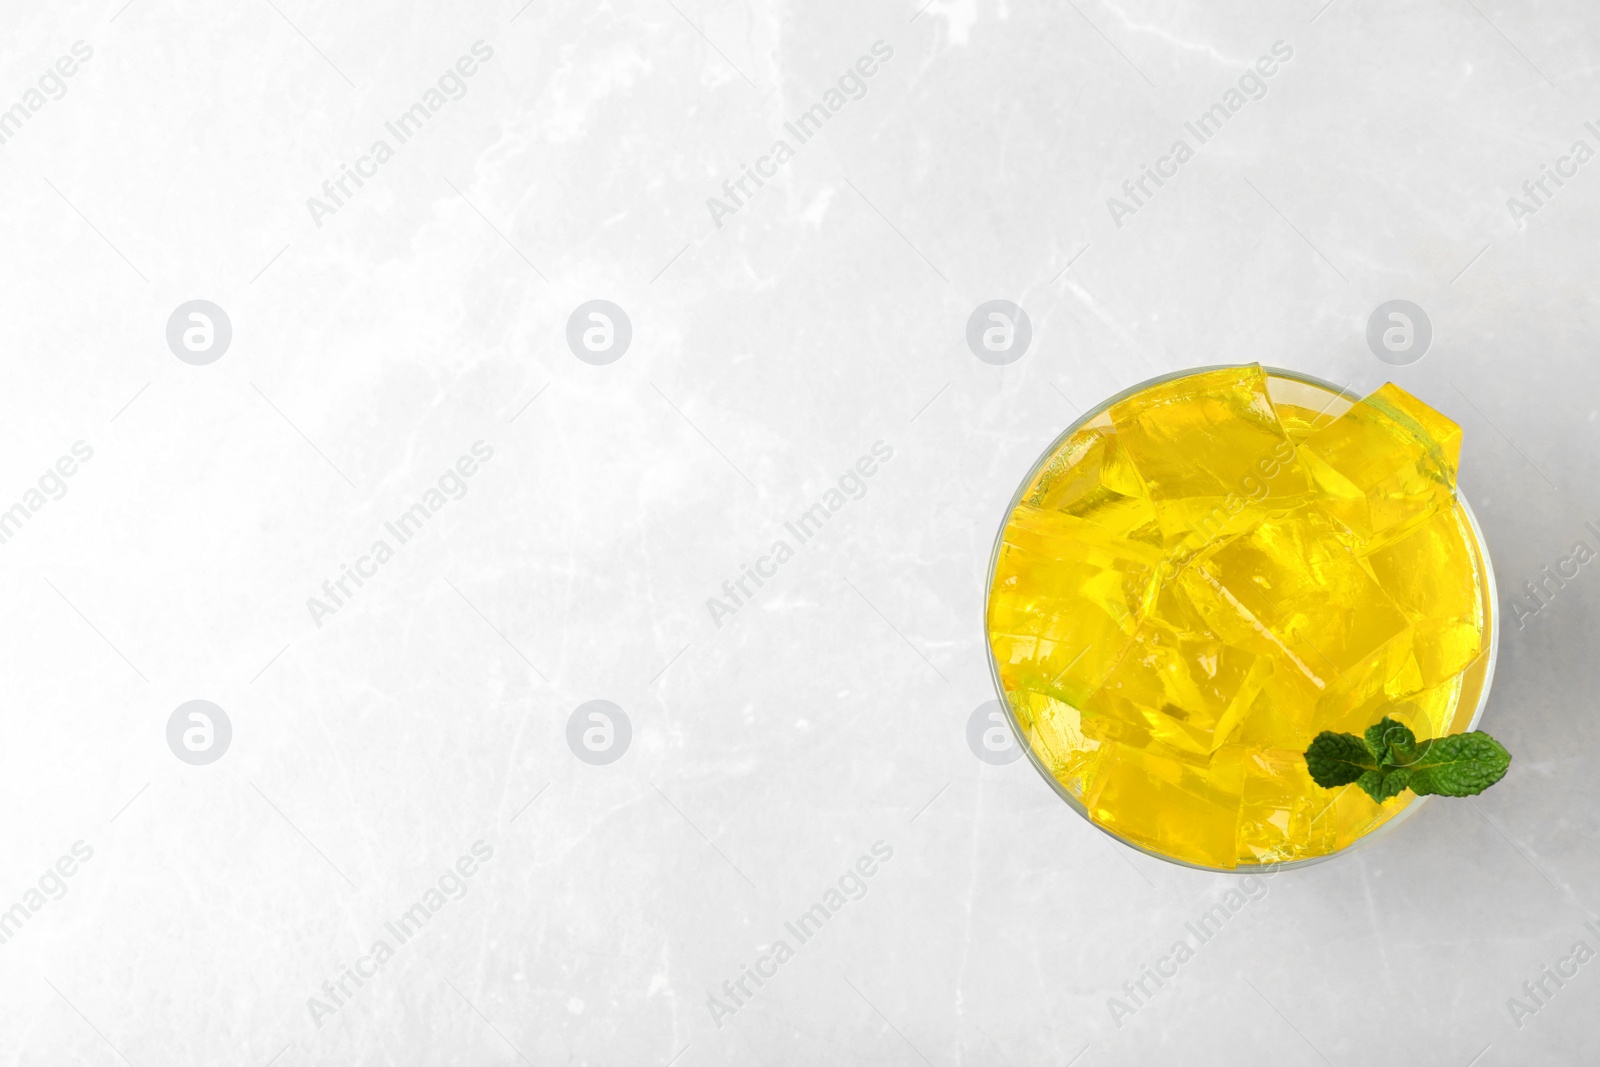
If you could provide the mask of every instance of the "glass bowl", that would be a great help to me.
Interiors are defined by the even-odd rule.
[[[1092,819],[1083,802],[1049,771],[1024,734],[1002,682],[988,630],[988,606],[1004,536],[1011,517],[1040,472],[1073,433],[1103,417],[1112,405],[1160,383],[1228,366],[1216,365],[1190,368],[1147,379],[1103,401],[1067,426],[1037,459],[1019,485],[1005,511],[995,538],[986,578],[984,604],[984,641],[991,677],[1014,738],[1033,766],[1072,810],[1120,844],[1169,863],[1200,870],[1239,875],[1301,867],[1342,856],[1388,832],[1421,807],[1428,797],[1412,797],[1398,812],[1338,850],[1321,855],[1281,861],[1241,862],[1233,867],[1208,866],[1171,856],[1126,838]],[[1470,529],[1480,574],[1486,650],[1465,672],[1451,722],[1451,733],[1475,729],[1486,706],[1493,677],[1499,642],[1496,587],[1491,559],[1478,520],[1458,486],[1455,500]],[[1268,392],[1275,403],[1290,403],[1324,413],[1331,421],[1343,413],[1361,397],[1314,376],[1284,369],[1262,366],[1268,380]]]

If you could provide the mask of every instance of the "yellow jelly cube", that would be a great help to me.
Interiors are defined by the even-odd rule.
[[[1163,618],[1148,618],[1140,624],[1122,654],[1084,706],[1088,711],[1142,726],[1152,739],[1177,749],[1207,756],[1229,739],[1272,670],[1272,660],[1241,648],[1229,646],[1199,623],[1184,618],[1175,627]]]
[[[1315,696],[1290,678],[1287,688],[1274,675],[1295,673],[1282,671],[1274,663],[1274,671],[1263,679],[1263,685],[1248,708],[1232,740],[1247,749],[1304,749],[1314,733],[1310,728],[1316,705]]]
[[[1057,510],[1094,522],[1098,527],[1121,536],[1161,543],[1155,513],[1146,490],[1109,425],[1083,427],[1072,435],[1039,473],[1023,502],[1044,510]]]
[[[1191,563],[1180,578],[1183,588],[1214,630],[1233,643],[1282,662],[1322,693],[1364,671],[1381,648],[1408,631],[1408,619],[1334,535],[1332,522],[1315,504],[1263,521],[1248,532],[1230,539]]]
[[[1383,410],[1394,421],[1406,427],[1414,439],[1425,442],[1446,473],[1449,484],[1454,486],[1460,462],[1462,432],[1459,425],[1422,401],[1392,383],[1386,383],[1367,398],[1369,402]]]
[[[1397,704],[1390,706],[1404,710],[1404,714],[1389,713],[1409,726],[1419,738],[1444,736],[1466,730],[1470,718],[1477,708],[1461,706],[1460,699],[1465,676],[1478,664],[1482,654],[1461,672],[1439,683],[1396,697]]]
[[[1382,647],[1358,668],[1344,673],[1335,686],[1319,697],[1311,716],[1312,734],[1325,730],[1357,734],[1383,716],[1372,711],[1391,697],[1389,687],[1398,679],[1407,679],[1414,654],[1408,631]]]
[[[1083,735],[1078,709],[1049,695],[1023,690],[1010,693],[1011,704],[1031,748],[1056,779],[1076,796],[1082,797],[1084,775],[1096,759],[1101,743]]]
[[[1084,803],[1093,820],[1133,841],[1160,852],[1177,855],[1193,862],[1229,868],[1237,863],[1235,840],[1242,779],[1242,750],[1226,745],[1213,756],[1208,770],[1202,771],[1193,766],[1143,749],[1109,743],[1085,784]]]
[[[1311,779],[1301,751],[1260,748],[1247,751],[1243,761],[1243,775],[1237,832],[1238,859],[1248,862],[1283,862],[1300,858],[1310,850],[1312,843],[1312,820],[1325,806],[1319,802],[1319,789]]]
[[[1036,508],[1055,509],[1080,499],[1100,484],[1099,473],[1105,462],[1111,435],[1107,429],[1086,425],[1071,434],[1041,469],[1023,497],[1023,503]]]
[[[1267,392],[1266,377],[1258,364],[1203,372],[1156,385],[1109,408],[1120,441],[1148,491],[1167,543],[1212,539],[1246,526],[1265,511],[1290,507],[1307,497],[1311,486],[1282,427]]]
[[[1279,402],[1274,402],[1274,406],[1285,434],[1291,442],[1297,444],[1303,441],[1332,421],[1334,417],[1326,412],[1298,405]]]
[[[1312,854],[1324,854],[1342,848],[1368,833],[1407,808],[1409,793],[1378,804],[1356,784],[1352,783],[1329,791],[1316,787],[1310,797],[1313,810],[1308,830],[1308,851]]]
[[[1153,599],[1158,551],[1151,546],[1113,536],[1086,520],[1025,505],[1019,507],[1005,533],[989,605],[988,629],[1003,681],[1049,693],[1070,702],[1081,699],[1118,654]]]
[[[1413,622],[1414,649],[1423,687],[1436,685],[1461,672],[1482,650],[1483,622],[1483,593],[1477,572],[1475,547],[1463,516],[1453,508],[1440,511],[1409,533],[1367,554],[1367,563],[1376,580]]]
[[[1460,448],[1460,427],[1393,385],[1388,383],[1299,445],[1301,457],[1322,495],[1322,506],[1373,547],[1394,540],[1438,512],[1451,507]]]

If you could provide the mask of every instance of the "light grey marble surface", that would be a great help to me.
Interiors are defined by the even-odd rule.
[[[1,509],[19,505],[0,550],[5,695],[0,806],[0,1062],[11,1064],[1083,1064],[1583,1064],[1600,1050],[1600,964],[1584,963],[1530,1015],[1507,1005],[1581,941],[1599,950],[1595,701],[1600,580],[1591,564],[1506,634],[1485,725],[1517,754],[1509,779],[1474,802],[1436,802],[1367,850],[1255,885],[1224,928],[1129,1017],[1109,1004],[1239,880],[1172,867],[1116,846],[1064,808],[1026,762],[982,763],[966,742],[970,716],[992,696],[980,623],[984,572],[999,516],[1030,462],[1079,409],[1154,374],[1203,363],[1260,360],[1368,389],[1392,378],[1464,425],[1464,485],[1485,525],[1504,597],[1598,536],[1595,276],[1600,163],[1572,159],[1574,141],[1600,151],[1600,20],[1581,2],[1020,3],[1008,0],[434,4],[112,1],[5,6],[0,44]],[[1368,315],[1396,297],[1424,308],[1434,335],[1421,361],[1391,368],[1365,342]],[[968,348],[968,317],[995,298],[1020,304],[1033,332],[1022,358],[997,366]],[[187,700],[213,701],[233,730],[219,760],[192,766],[168,747],[168,720]],[[632,341],[608,364],[568,347],[568,317],[594,299],[624,310]],[[232,341],[185,345],[168,346],[168,318],[193,299],[224,310]],[[607,721],[572,716],[589,700],[611,701],[629,724],[622,758],[591,765]],[[840,505],[803,545],[787,526],[817,503]],[[721,612],[707,604],[758,564],[769,575]],[[804,942],[785,925],[836,899],[839,909]],[[828,121],[804,142],[785,127],[820,102]],[[1220,102],[1228,120],[1203,142],[1185,127]],[[761,960],[770,976],[746,998],[723,990]],[[1172,176],[1130,198],[1146,163]],[[386,527],[421,502],[408,538]]]

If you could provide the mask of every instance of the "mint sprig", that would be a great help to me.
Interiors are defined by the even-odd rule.
[[[1470,796],[1478,794],[1500,780],[1507,773],[1511,756],[1502,745],[1486,733],[1475,731],[1418,742],[1410,728],[1386,715],[1361,735],[1324,731],[1314,739],[1305,754],[1308,770],[1315,783],[1327,789],[1355,783],[1380,804],[1409,788],[1416,795]]]

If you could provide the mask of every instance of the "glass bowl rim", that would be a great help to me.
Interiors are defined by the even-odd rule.
[[[1211,364],[1172,371],[1141,381],[1092,406],[1075,419],[1046,447],[1021,481],[1004,512],[992,546],[982,602],[982,632],[991,678],[1015,743],[1059,797],[1086,822],[1118,844],[1171,864],[1211,873],[1244,875],[1305,867],[1346,855],[1355,849],[1381,837],[1415,813],[1429,797],[1413,797],[1401,812],[1338,850],[1318,856],[1290,860],[1223,867],[1200,864],[1170,856],[1123,837],[1095,821],[1082,803],[1047,769],[1023,733],[1001,679],[988,629],[988,609],[1004,533],[1017,507],[1039,473],[1071,435],[1100,416],[1114,404],[1161,383],[1210,371],[1228,369],[1252,364]],[[1458,484],[1454,497],[1466,516],[1483,566],[1485,589],[1485,622],[1491,634],[1484,675],[1476,707],[1466,729],[1475,730],[1487,706],[1495,672],[1500,636],[1497,586],[1488,546],[1473,509]],[[1295,381],[1358,402],[1362,397],[1341,386],[1307,373],[1261,364],[1265,375]]]

